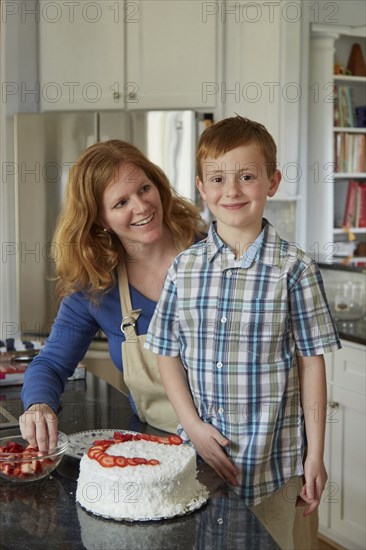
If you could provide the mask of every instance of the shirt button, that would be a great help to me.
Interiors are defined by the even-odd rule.
[[[223,367],[223,363],[221,362],[217,362],[217,368],[222,368]]]
[[[232,276],[232,271],[228,270],[226,273],[226,277],[229,278]]]
[[[220,415],[224,413],[224,408],[222,407],[221,406],[218,410],[218,412]]]
[[[221,319],[221,323],[226,323],[227,322],[227,318],[226,317],[222,317]]]

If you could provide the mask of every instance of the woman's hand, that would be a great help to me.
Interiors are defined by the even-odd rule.
[[[58,430],[58,420],[56,415],[52,408],[46,404],[34,404],[27,409],[20,417],[19,420],[20,430],[23,438],[28,441],[31,446],[37,448],[41,451],[48,450],[56,447],[58,438],[57,434]]]
[[[298,497],[297,506],[306,506],[303,516],[305,517],[311,514],[319,505],[321,500],[321,496],[325,486],[328,477],[324,465],[323,460],[319,458],[312,458],[311,456],[307,456],[304,465],[304,471],[305,483]]]
[[[216,428],[209,424],[199,420],[195,425],[190,427],[189,432],[186,430],[188,436],[199,454],[204,460],[208,464],[212,467],[221,478],[237,487],[238,483],[236,477],[239,472],[229,459],[222,448],[229,446],[230,441],[223,436]]]

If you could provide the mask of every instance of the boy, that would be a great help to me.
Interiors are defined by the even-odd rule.
[[[263,215],[266,199],[275,195],[282,176],[276,168],[276,146],[272,137],[261,124],[237,116],[223,120],[205,130],[199,142],[197,153],[197,186],[215,219],[205,239],[178,256],[168,272],[161,297],[150,325],[146,346],[159,355],[159,365],[162,381],[183,428],[182,434],[193,443],[198,453],[224,479],[230,482],[265,525],[282,548],[293,548],[293,528],[297,495],[309,506],[303,516],[311,514],[318,505],[327,477],[323,462],[326,403],[326,384],[323,354],[341,347],[326,300],[320,274],[314,261],[296,247],[281,239]],[[304,463],[305,435],[306,427],[307,455]]]

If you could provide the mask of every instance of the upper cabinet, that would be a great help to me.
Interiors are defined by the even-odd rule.
[[[216,27],[217,22],[216,3],[202,2],[195,0],[175,0],[171,2],[163,0],[133,2],[137,9],[136,16],[136,23],[130,22],[126,25],[127,47],[126,72],[130,93],[129,99],[135,99],[134,103],[129,102],[128,105],[135,109],[158,108],[214,108],[216,103],[216,94],[212,93],[216,86],[217,78],[216,64],[218,47]]]
[[[274,138],[278,147],[278,159],[283,178],[277,198],[288,199],[296,199],[300,175],[299,156],[300,130],[300,111],[304,98],[301,71],[301,57],[302,27],[304,12],[299,1],[282,3],[274,1],[260,0],[256,2],[232,2],[221,3],[226,12],[223,16],[226,21],[225,46],[225,77],[220,89],[220,98],[224,106],[224,116],[232,116],[236,113],[264,124]]]
[[[51,2],[39,0],[39,63],[40,85],[40,111],[61,110],[73,110],[120,109],[123,104],[123,95],[125,91],[125,32],[126,22],[132,15],[125,7],[123,2],[111,2],[102,0],[91,2]]]
[[[101,0],[93,2],[65,2],[57,3],[40,0],[40,87],[41,110],[117,109],[178,108],[214,108],[216,100],[215,96],[207,92],[216,81],[217,59],[216,12],[197,0],[154,1],[117,1]]]

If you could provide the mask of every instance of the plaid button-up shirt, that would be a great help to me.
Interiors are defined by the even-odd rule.
[[[269,222],[264,220],[264,230],[240,260],[236,261],[233,253],[218,236],[214,221],[206,239],[194,245],[177,257],[168,271],[162,294],[152,319],[146,341],[146,347],[159,355],[180,356],[187,373],[191,393],[200,418],[214,426],[232,442],[228,454],[239,470],[240,494],[248,505],[255,505],[282,485],[293,475],[303,475],[304,425],[300,397],[297,355],[308,356],[319,355],[342,347],[328,307],[320,273],[314,261],[298,248],[281,239]]]

